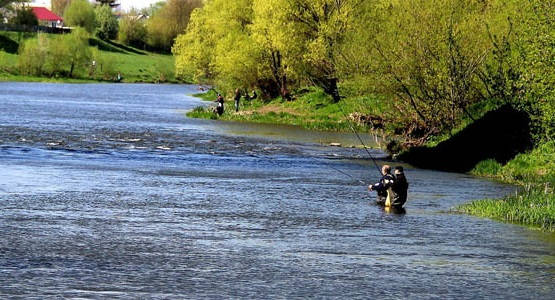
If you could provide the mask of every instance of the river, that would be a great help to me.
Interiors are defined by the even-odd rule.
[[[555,296],[555,236],[519,226],[449,212],[454,206],[472,200],[515,192],[513,187],[466,175],[417,169],[404,164],[410,188],[405,214],[391,214],[373,204],[373,198],[362,184],[334,169],[370,183],[379,177],[366,153],[359,148],[328,147],[328,143],[357,144],[352,136],[309,132],[294,127],[239,124],[186,118],[184,112],[204,103],[187,95],[198,91],[194,85],[0,83],[0,298],[159,299],[208,298],[258,298],[473,299],[478,298],[551,299]],[[383,153],[372,149],[374,155],[383,159]]]

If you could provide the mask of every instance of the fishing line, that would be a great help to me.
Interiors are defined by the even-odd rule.
[[[346,114],[341,106],[342,105],[338,102],[337,104],[340,110],[344,116],[347,120],[348,124],[351,129],[363,146],[365,150],[369,156],[372,160],[377,169],[381,177],[382,174],[381,169],[363,141],[359,134],[357,132],[352,125],[352,123],[350,119]]]
[[[351,178],[356,181],[365,185],[367,185],[367,183],[361,180],[356,178],[349,174],[341,170],[336,168],[329,165],[326,166],[334,170]]]

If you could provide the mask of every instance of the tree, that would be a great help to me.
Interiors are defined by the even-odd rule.
[[[203,8],[193,11],[190,23],[185,34],[179,36],[172,50],[176,57],[176,72],[178,76],[185,77],[192,76],[194,80],[215,82],[223,88],[231,90],[239,86],[254,86],[259,76],[259,56],[258,45],[251,39],[249,27],[252,22],[252,0],[239,0],[235,1],[215,0],[206,3]]]
[[[185,31],[189,22],[190,17],[193,10],[201,6],[203,2],[200,0],[169,0],[147,21],[148,39],[149,46],[167,51],[170,51],[176,37]]]
[[[158,1],[158,2],[151,4],[147,7],[143,8],[140,10],[140,14],[147,16],[152,16],[156,14],[166,3],[165,1]]]
[[[361,11],[362,0],[282,0],[280,5],[284,11],[282,24],[288,24],[291,29],[283,32],[289,42],[283,46],[292,48],[287,51],[293,56],[297,71],[318,86],[322,87],[326,93],[332,96],[334,101],[338,102],[340,98],[338,87],[339,76],[338,71],[338,64],[343,42],[345,38]]]
[[[70,26],[76,26],[84,28],[90,33],[93,33],[96,27],[96,17],[95,12],[91,4],[86,0],[73,0],[70,4],[66,9],[64,15],[64,19],[66,24]]]
[[[116,0],[97,0],[94,2],[96,2],[103,6],[105,5],[111,7],[117,6],[120,4],[115,4]]]
[[[88,42],[89,37],[89,33],[85,29],[81,28],[76,28],[63,40],[64,46],[68,54],[67,59],[67,65],[68,63],[70,68],[69,73],[69,77],[73,77],[74,72],[77,68],[81,68],[88,64],[91,57],[91,53]]]
[[[24,7],[17,8],[15,17],[13,17],[10,21],[10,23],[19,25],[32,26],[37,26],[38,24],[38,20],[36,16],[33,12],[32,8],[23,6]]]
[[[143,48],[146,42],[147,32],[145,22],[136,16],[136,11],[132,11],[129,15],[124,16],[120,18],[119,23],[118,40],[124,44],[132,46],[139,48]]]
[[[98,6],[95,9],[96,18],[98,25],[96,32],[96,34],[100,39],[104,40],[115,39],[117,36],[119,25],[118,21],[112,13],[112,9],[106,5]]]
[[[51,10],[56,14],[60,16],[63,16],[66,8],[68,7],[71,1],[72,0],[51,0]]]

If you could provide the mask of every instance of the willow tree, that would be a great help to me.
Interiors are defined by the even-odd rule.
[[[375,73],[382,75],[376,78],[382,94],[386,95],[395,102],[400,114],[407,118],[409,123],[418,124],[420,135],[424,139],[429,135],[454,128],[463,114],[473,117],[465,110],[469,105],[484,99],[482,92],[483,85],[477,75],[492,51],[488,31],[488,23],[502,10],[500,1],[417,0],[397,1],[384,1],[379,14],[375,37],[368,42],[374,51],[375,65]],[[498,30],[499,26],[490,23],[490,30]]]
[[[185,34],[179,36],[172,50],[176,57],[176,71],[179,77],[192,76],[195,81],[213,82],[223,89],[229,90],[239,87],[248,87],[256,85],[258,75],[259,49],[257,44],[251,39],[250,26],[252,22],[252,0],[239,0],[235,1],[213,0],[206,3],[202,9],[195,10],[191,17],[191,21]]]
[[[176,37],[185,31],[189,22],[192,11],[196,8],[202,6],[202,0],[168,0],[160,9],[156,11],[154,15],[150,17],[147,22],[148,40],[148,44],[153,47],[159,49],[169,51],[173,44]]]
[[[284,10],[282,23],[289,24],[288,30],[284,31],[287,40],[291,41],[290,46],[294,48],[289,52],[296,57],[289,60],[296,62],[296,69],[309,80],[321,88],[332,97],[336,103],[340,100],[338,85],[340,78],[338,73],[342,47],[347,40],[345,38],[348,32],[352,30],[356,19],[364,16],[363,0],[282,0],[282,6]]]

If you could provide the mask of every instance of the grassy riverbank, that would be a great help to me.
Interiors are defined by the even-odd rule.
[[[518,146],[529,139],[526,126],[522,126],[521,122],[527,122],[526,116],[506,106],[500,106],[494,103],[486,103],[473,108],[474,116],[482,116],[476,121],[467,120],[453,133],[435,137],[425,146],[426,156],[416,155],[406,160],[421,160],[425,169],[432,162],[437,162],[439,166],[447,170],[454,168],[459,172],[466,172],[504,182],[519,185],[519,192],[501,199],[487,199],[475,201],[456,208],[457,211],[507,222],[517,223],[548,231],[555,231],[555,142],[544,143],[530,151],[526,151],[531,145]],[[285,101],[278,99],[263,101],[259,99],[251,101],[241,100],[240,112],[235,113],[233,101],[226,101],[226,112],[220,117],[213,113],[212,108],[197,108],[187,114],[191,117],[275,124],[293,124],[309,129],[341,131],[350,131],[349,123],[355,124],[357,131],[368,131],[372,129],[347,120],[351,114],[372,115],[382,115],[385,106],[378,97],[346,98],[338,104],[318,89],[311,88],[298,95],[295,101]],[[206,93],[194,95],[208,101],[215,101],[217,94],[213,89]],[[469,146],[473,143],[482,147],[473,147],[477,155],[472,155]],[[482,157],[497,157],[501,163],[494,159],[482,159]],[[507,130],[508,123],[514,125],[515,129]],[[386,125],[385,130],[390,130]]]
[[[89,48],[92,54],[91,62],[96,59],[97,65],[93,72],[90,65],[79,66],[71,78],[65,76],[55,75],[31,76],[22,74],[18,66],[20,58],[19,49],[21,44],[27,40],[37,38],[37,33],[23,33],[0,31],[0,81],[36,81],[59,82],[81,82],[116,81],[116,73],[120,73],[123,82],[135,83],[140,82],[152,83],[165,82],[173,83],[178,81],[175,76],[173,56],[149,52],[123,45],[112,41],[107,42],[94,38],[89,38]],[[58,36],[54,34],[41,34],[52,40]]]
[[[221,116],[214,115],[212,107],[199,107],[188,113],[188,117],[260,123],[297,125],[307,129],[327,131],[350,131],[352,126],[359,131],[370,131],[369,127],[357,121],[357,115],[379,115],[383,113],[384,106],[380,98],[371,96],[359,97],[348,97],[337,103],[333,103],[332,99],[318,88],[308,88],[299,92],[293,101],[288,101],[278,98],[266,101],[261,99],[249,100],[241,99],[239,112],[235,112],[233,97],[226,98],[225,107],[225,113]],[[208,101],[215,101],[217,94],[213,89],[206,93],[194,95]]]
[[[527,153],[519,154],[505,165],[500,164],[494,160],[486,160],[478,164],[471,173],[492,178],[510,183],[515,183],[520,185],[519,191],[515,194],[499,199],[487,199],[475,201],[458,207],[458,211],[478,216],[491,218],[503,221],[522,224],[548,231],[555,231],[555,142],[547,142]]]

